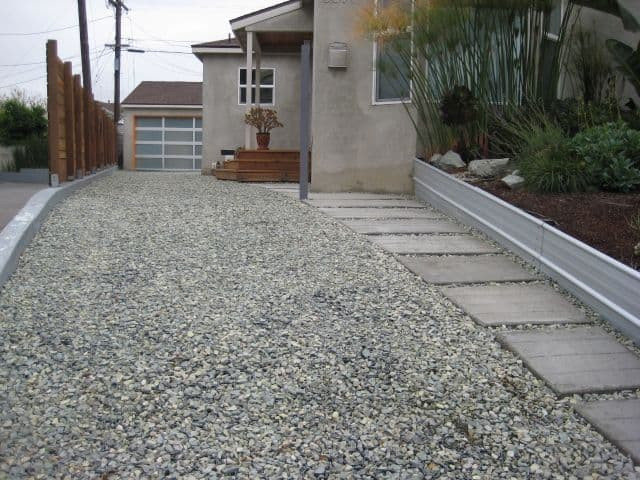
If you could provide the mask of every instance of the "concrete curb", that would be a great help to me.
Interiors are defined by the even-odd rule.
[[[118,168],[114,166],[97,173],[55,188],[47,188],[34,194],[27,203],[4,228],[0,233],[0,288],[2,288],[15,270],[20,256],[39,230],[42,223],[55,205],[77,190],[89,184],[95,180],[111,174]]]
[[[414,163],[415,196],[429,203],[435,207],[480,230],[508,249],[523,257],[600,314],[616,328],[629,336],[636,344],[640,343],[640,273],[494,196],[487,193],[417,159]]]

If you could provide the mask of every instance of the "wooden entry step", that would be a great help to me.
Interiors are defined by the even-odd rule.
[[[246,182],[299,182],[299,161],[300,155],[299,151],[287,150],[237,150],[233,160],[226,160],[221,168],[217,168],[212,172],[218,180],[228,180]]]
[[[226,169],[218,169],[214,170],[214,176],[219,180],[230,180],[244,182],[299,182],[299,172],[292,172],[269,170],[234,170],[224,168]]]

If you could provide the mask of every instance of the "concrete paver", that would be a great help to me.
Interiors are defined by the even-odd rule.
[[[321,212],[338,219],[354,219],[361,218],[384,219],[432,218],[442,218],[441,214],[430,208],[425,207],[423,208],[318,208]]]
[[[620,400],[605,400],[590,402],[580,402],[575,407],[578,412],[594,425],[597,430],[622,450],[629,454],[636,463],[640,463],[640,399],[622,399]]]
[[[444,294],[477,321],[484,325],[502,325],[568,323],[584,323],[588,321],[584,313],[572,304],[561,295],[546,285],[482,285],[478,286],[452,287],[443,288]]]
[[[371,235],[384,234],[410,234],[433,233],[463,233],[467,231],[465,228],[452,221],[436,219],[395,219],[379,220],[355,219],[353,220],[345,220],[343,223],[358,233]]]
[[[49,186],[43,184],[20,183],[6,182],[0,182],[0,230],[2,230],[24,206],[35,193]]]
[[[372,241],[392,253],[399,254],[461,254],[466,255],[471,254],[496,253],[500,250],[477,238],[470,235],[417,235],[413,236],[401,235],[386,235],[382,236],[373,236],[369,237]]]
[[[308,200],[307,203],[320,208],[422,208],[426,206],[418,201],[399,198],[395,199],[369,199],[345,198],[341,199],[328,198],[324,199]]]
[[[640,387],[640,359],[624,346],[598,327],[591,328],[583,327],[566,330],[546,330],[509,332],[499,336],[503,344],[523,359],[524,363],[548,384],[557,393],[561,395],[580,393],[589,393],[606,392],[624,389],[632,389]]]
[[[454,283],[459,284],[489,282],[509,282],[535,280],[535,276],[505,256],[489,255],[491,256],[454,256],[432,257],[398,257],[398,260],[410,270],[427,282],[440,285]]]

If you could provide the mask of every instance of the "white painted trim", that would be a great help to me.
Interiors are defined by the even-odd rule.
[[[283,15],[302,8],[302,1],[297,1],[290,4],[283,5],[277,8],[275,8],[235,21],[230,21],[231,28],[235,31],[259,22]]]
[[[272,95],[272,103],[260,103],[260,105],[269,106],[276,106],[276,67],[264,67],[264,66],[260,68],[263,70],[273,70],[273,85],[266,85],[262,84],[260,88],[271,88],[273,92]],[[239,106],[252,105],[250,95],[251,93],[249,88],[253,88],[255,85],[253,84],[244,86],[247,88],[247,102],[241,104],[240,90],[242,86],[240,83],[240,74],[241,70],[246,69],[246,67],[238,67],[237,84],[237,97]],[[247,81],[250,81],[250,76],[247,74]],[[255,65],[253,68],[256,69]]]
[[[238,47],[227,48],[221,47],[198,47],[196,48],[192,48],[192,53],[195,54],[243,54],[243,50]]]
[[[122,104],[122,109],[148,109],[146,108],[155,109],[197,109],[202,110],[203,106],[189,105],[156,105],[134,104]]]
[[[409,86],[409,98],[405,99],[400,99],[378,100],[377,97],[377,59],[378,43],[375,39],[372,43],[373,51],[373,70],[371,106],[386,105],[392,105],[411,104],[413,95],[413,83],[410,79]],[[412,57],[414,48],[413,39],[413,28],[411,31],[411,41]],[[415,7],[415,1],[411,0],[411,4],[412,12]],[[375,0],[376,14],[379,0]]]

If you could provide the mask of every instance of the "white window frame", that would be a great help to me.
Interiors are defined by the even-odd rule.
[[[241,79],[241,71],[246,69],[246,67],[239,67],[237,77],[237,90],[238,106],[245,106],[250,103],[251,97],[251,89],[255,88],[256,86],[253,82],[250,89],[245,83],[244,85],[240,83]],[[271,70],[273,73],[273,85],[262,85],[261,83],[261,88],[270,88],[272,91],[272,102],[270,103],[263,102],[261,97],[260,106],[274,106],[276,103],[276,67],[261,67],[260,70]],[[242,88],[247,88],[246,102],[241,102],[241,92]],[[247,75],[246,78],[248,82],[251,78]],[[253,68],[254,72],[256,69],[254,66]]]
[[[397,99],[379,100],[377,97],[378,73],[378,45],[379,41],[374,39],[372,43],[373,56],[372,97],[372,105],[387,105],[410,104],[412,103],[413,91],[413,83],[411,78],[409,82],[409,97],[404,99]],[[413,32],[411,32],[411,40],[412,58],[414,53]],[[380,0],[375,0],[375,7],[377,11]],[[415,6],[415,0],[411,0],[412,12]]]
[[[200,132],[202,135],[202,126],[197,127],[197,120],[202,121],[202,117],[192,116],[164,116],[140,115],[134,117],[134,126],[136,133],[136,137],[133,149],[133,153],[136,163],[136,170],[147,171],[197,171],[202,169],[202,154],[196,155],[196,146],[202,147],[202,140],[196,141],[196,133]],[[165,168],[165,160],[174,158],[181,159],[191,158],[192,162],[192,169],[171,169]],[[168,145],[187,145],[192,146],[192,151],[191,155],[173,155],[165,154],[165,146]],[[192,132],[192,142],[178,141],[165,141],[165,131],[174,132]],[[138,158],[161,158],[162,162],[162,169],[150,168],[138,168],[137,161]],[[191,119],[192,125],[190,128],[171,127],[166,127],[166,119],[185,118]],[[137,145],[161,145],[161,154],[137,154]],[[156,141],[138,140],[137,133],[142,131],[152,131],[161,133],[161,141]],[[139,118],[152,118],[161,120],[161,127],[139,127],[137,123]],[[196,168],[196,161],[200,160],[200,168]]]

